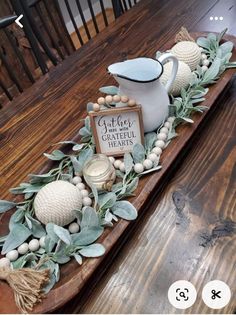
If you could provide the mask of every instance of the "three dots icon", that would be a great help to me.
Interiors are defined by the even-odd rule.
[[[221,22],[223,20],[223,16],[217,17],[219,16],[212,17],[214,16],[210,16],[209,20],[210,18],[210,22],[211,21],[215,20],[216,21],[220,20]]]

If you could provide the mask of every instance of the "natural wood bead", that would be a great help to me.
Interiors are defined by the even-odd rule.
[[[93,106],[93,111],[97,112],[100,111],[100,105],[98,103],[94,103]]]
[[[136,101],[134,99],[130,99],[128,102],[128,106],[132,107],[136,105]]]
[[[162,151],[163,150],[159,147],[154,147],[151,152],[154,153],[159,156],[160,154],[161,156]]]
[[[111,95],[107,95],[105,98],[106,103],[110,104],[111,103],[113,102],[113,97]]]
[[[168,122],[173,123],[175,119],[175,117],[169,117],[167,120]]]
[[[100,105],[104,105],[105,103],[105,98],[103,97],[99,97],[97,101],[98,104]]]
[[[166,127],[162,127],[159,132],[159,133],[163,133],[168,134],[168,128]]]
[[[158,140],[155,142],[155,146],[161,148],[162,150],[165,146],[165,142],[162,140]]]
[[[168,128],[169,129],[171,125],[171,123],[167,121],[167,122],[164,123],[164,127]]]
[[[124,95],[125,96],[121,96],[121,101],[122,103],[126,103],[130,100],[129,99],[128,97]]]
[[[167,134],[162,132],[158,134],[157,137],[158,140],[163,140],[164,142],[167,138]]]
[[[113,102],[118,103],[121,101],[121,97],[118,95],[114,95],[113,98]]]

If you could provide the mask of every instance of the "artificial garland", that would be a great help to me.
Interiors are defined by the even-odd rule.
[[[59,150],[55,150],[50,154],[43,154],[49,159],[57,162],[57,166],[44,174],[29,174],[29,183],[22,183],[17,187],[10,190],[13,194],[23,196],[22,201],[15,202],[0,200],[0,214],[16,207],[16,209],[9,222],[9,235],[0,238],[0,245],[2,249],[2,254],[7,254],[6,258],[0,259],[0,267],[16,269],[27,268],[43,270],[50,270],[50,280],[44,288],[44,292],[48,292],[60,278],[60,270],[59,265],[64,264],[75,258],[78,264],[82,264],[83,257],[97,257],[104,254],[105,248],[100,244],[94,243],[101,235],[106,227],[112,227],[119,217],[128,220],[134,220],[137,216],[137,211],[129,201],[123,199],[133,196],[139,182],[140,177],[154,171],[160,170],[159,160],[163,149],[165,149],[172,139],[177,136],[176,127],[182,123],[192,123],[191,114],[195,112],[202,112],[208,108],[204,106],[195,106],[195,104],[203,101],[208,91],[207,85],[215,83],[227,68],[236,67],[236,62],[230,62],[233,46],[231,42],[219,44],[226,31],[225,29],[220,35],[208,34],[207,38],[198,38],[197,43],[202,49],[202,65],[198,65],[187,88],[182,88],[179,97],[172,97],[170,108],[170,117],[158,128],[157,132],[152,132],[145,135],[145,145],[136,144],[131,153],[124,154],[124,161],[116,160],[110,156],[110,160],[116,169],[117,182],[113,185],[110,192],[104,191],[98,192],[94,186],[90,187],[92,191],[87,190],[82,182],[82,172],[85,162],[92,157],[95,152],[95,145],[91,130],[89,117],[84,118],[84,127],[80,129],[81,143],[69,141],[59,143],[72,145],[73,154],[66,154]],[[58,180],[67,181],[79,188],[83,198],[83,209],[74,209],[74,214],[77,220],[69,225],[68,229],[52,223],[43,226],[35,217],[34,201],[38,192],[47,184]],[[100,106],[111,107],[123,97],[123,101],[134,105],[132,101],[118,94],[118,88],[113,86],[100,88],[101,93],[109,94],[104,98],[99,98],[97,103],[88,103],[87,110],[100,110]],[[30,311],[40,297],[32,302],[19,303],[19,298],[15,299],[19,309],[24,312]],[[29,244],[25,242],[30,239]]]

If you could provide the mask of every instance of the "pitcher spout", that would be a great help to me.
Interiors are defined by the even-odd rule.
[[[141,58],[137,58],[116,63],[113,64],[108,67],[108,72],[120,83],[118,78],[122,78],[122,79],[134,82],[141,83],[148,83],[157,80],[161,75],[163,71],[163,67],[161,63],[157,60],[150,58],[143,57]]]

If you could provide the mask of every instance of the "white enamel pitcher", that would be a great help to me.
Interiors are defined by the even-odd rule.
[[[108,68],[109,73],[112,75],[119,84],[119,95],[126,95],[130,98],[135,99],[138,104],[141,104],[142,108],[144,127],[144,131],[147,132],[154,131],[167,118],[169,101],[168,93],[175,79],[178,68],[178,59],[169,53],[167,53],[160,56],[158,60],[144,57],[128,60],[110,65]],[[170,60],[174,61],[173,62],[172,72],[169,80],[165,86],[161,83],[159,79],[163,72],[163,64]],[[117,105],[122,106],[121,103]]]

